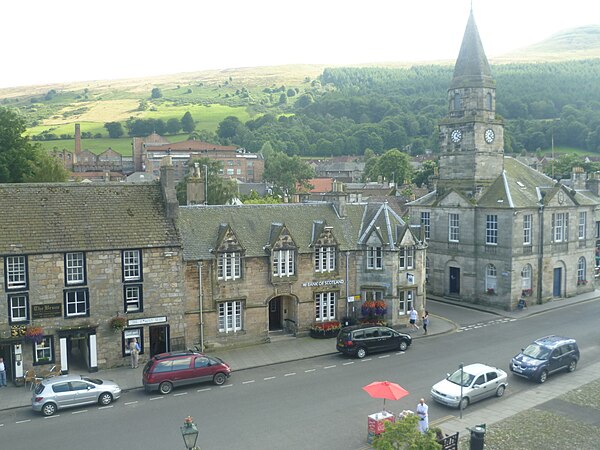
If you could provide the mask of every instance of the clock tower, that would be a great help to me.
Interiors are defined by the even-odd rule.
[[[439,177],[437,186],[438,194],[453,188],[470,197],[477,197],[503,172],[503,122],[497,118],[495,113],[496,91],[489,64],[483,48],[473,14],[471,10],[459,54],[454,69],[453,79],[448,92],[448,116],[440,122],[439,129],[440,148]]]

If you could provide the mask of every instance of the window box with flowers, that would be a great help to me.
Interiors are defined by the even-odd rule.
[[[364,319],[369,319],[382,320],[387,313],[387,307],[385,302],[381,300],[366,300],[361,307],[361,313]]]
[[[577,280],[577,285],[580,286],[586,285],[589,282],[586,280]]]
[[[522,297],[528,297],[532,295],[532,289],[523,289],[522,292]]]
[[[495,293],[495,289],[493,288],[487,288],[486,293],[489,295],[494,295]]]
[[[310,336],[319,339],[332,338],[337,336],[341,328],[340,322],[336,320],[332,321],[316,322],[311,325],[310,330]]]
[[[26,328],[23,338],[26,343],[39,344],[44,340],[44,331],[42,327],[34,326],[30,326]]]
[[[120,316],[115,316],[117,317],[113,317],[110,321],[110,327],[115,333],[122,332],[123,330],[127,324],[127,318]]]

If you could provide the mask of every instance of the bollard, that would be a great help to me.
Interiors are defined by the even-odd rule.
[[[484,450],[484,445],[485,435],[486,431],[485,424],[481,424],[469,429],[471,433],[470,438],[470,450]]]

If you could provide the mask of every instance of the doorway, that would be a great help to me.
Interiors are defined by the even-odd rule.
[[[556,297],[560,297],[562,292],[562,268],[558,267],[560,268],[554,268],[553,277],[553,296]]]
[[[8,344],[0,344],[0,358],[2,356],[5,367],[5,372],[7,382],[14,381],[14,377],[13,364],[14,364],[13,353],[14,345]],[[22,361],[19,361],[19,364],[22,364]]]
[[[150,358],[157,354],[169,352],[169,325],[162,325],[158,326],[149,326],[150,350]]]
[[[460,295],[460,268],[454,267],[449,267],[449,294],[454,295]]]
[[[281,303],[281,297],[277,297],[270,300],[268,307],[269,307],[269,331],[282,330]]]

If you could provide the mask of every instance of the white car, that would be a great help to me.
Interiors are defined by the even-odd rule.
[[[501,369],[478,363],[463,366],[463,370],[459,369],[445,379],[435,384],[431,390],[431,395],[434,400],[448,406],[464,409],[470,404],[485,398],[494,396],[498,397],[502,397],[508,384],[507,379],[507,373]],[[461,395],[461,384],[462,386],[462,398]]]

